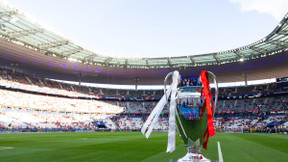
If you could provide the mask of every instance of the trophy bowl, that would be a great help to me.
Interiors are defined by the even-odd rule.
[[[176,117],[177,131],[182,140],[182,141],[187,149],[187,156],[183,157],[182,160],[200,160],[205,158],[201,154],[201,149],[205,139],[201,138],[205,132],[207,128],[207,115],[206,110],[203,114],[200,120],[200,112],[203,105],[203,100],[201,97],[201,92],[200,92],[202,87],[198,86],[189,86],[185,87],[178,88],[178,97],[176,100],[177,105],[176,112]]]

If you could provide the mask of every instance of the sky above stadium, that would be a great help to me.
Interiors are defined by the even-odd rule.
[[[106,55],[124,57],[154,57],[179,56],[201,54],[216,52],[237,48],[252,43],[261,39],[268,35],[276,26],[288,11],[288,0],[183,0],[180,1],[172,0],[66,0],[7,0],[16,7],[35,18],[42,24],[74,42],[99,54]]]

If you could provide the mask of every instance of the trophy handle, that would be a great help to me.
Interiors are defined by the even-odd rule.
[[[164,80],[164,94],[166,97],[167,103],[168,101],[168,97],[166,93],[167,89],[166,87],[167,83],[167,79],[171,76],[172,76],[174,72],[171,72],[167,74]],[[179,74],[178,83],[179,84],[181,80],[181,76]]]
[[[215,112],[218,99],[219,90],[218,89],[218,83],[216,79],[216,77],[212,72],[208,71],[208,73],[212,78],[214,82],[215,86],[215,97],[214,104],[213,117],[215,113]]]
[[[171,72],[167,74],[164,80],[164,95],[166,96],[166,100],[168,103],[168,97],[166,93],[167,89],[166,87],[167,83],[167,79],[174,74],[172,73],[174,72]],[[187,139],[187,136],[184,128],[183,127],[182,123],[179,116],[178,110],[176,108],[176,114],[178,121],[185,136]],[[179,74],[178,83],[179,84],[181,80],[181,76]],[[179,96],[178,92],[176,95],[176,98],[180,97]]]

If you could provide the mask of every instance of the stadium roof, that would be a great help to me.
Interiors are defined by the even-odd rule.
[[[150,69],[167,68],[190,67],[213,65],[219,65],[264,57],[288,51],[288,13],[284,17],[274,30],[266,37],[252,44],[242,47],[230,50],[206,54],[174,57],[148,58],[130,58],[114,57],[102,55],[87,49],[60,35],[49,30],[39,23],[12,6],[8,4],[0,3],[0,37],[11,42],[21,45],[44,54],[53,56],[71,61],[82,63],[89,65],[130,69]]]

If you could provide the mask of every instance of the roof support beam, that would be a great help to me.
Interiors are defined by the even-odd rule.
[[[13,39],[15,38],[19,38],[24,36],[33,35],[37,33],[43,33],[44,30],[39,28],[39,29],[24,30],[20,31],[9,32],[7,33],[9,37]]]
[[[12,15],[15,15],[13,16],[17,15],[17,12],[11,11],[7,11],[9,12],[0,12],[0,19],[5,17],[9,17],[13,18]]]
[[[285,48],[285,46],[274,42],[267,42],[267,43],[275,45],[275,46]]]
[[[84,57],[83,59],[86,60],[93,59],[93,57],[98,56],[94,54],[90,54],[90,55]]]
[[[149,69],[150,68],[149,63],[147,58],[146,60],[146,65]]]
[[[246,56],[238,51],[234,51],[234,53],[238,56],[236,57],[243,58]]]
[[[89,55],[84,57],[82,61],[82,62],[93,63],[94,59],[93,61],[93,57],[97,56],[95,54],[91,54]]]
[[[64,57],[68,57],[82,51],[84,49],[80,47],[79,48],[75,48],[71,50],[65,51],[61,53],[63,56]]]
[[[192,63],[192,65],[194,65],[195,67],[196,63],[193,57],[191,56],[189,57]]]
[[[128,59],[125,59],[125,66],[127,69],[128,65]]]
[[[282,46],[280,47],[286,48],[288,45],[287,46],[288,41],[284,41],[274,40],[270,40],[266,42],[272,44],[273,44],[277,46]]]
[[[171,60],[168,56],[167,58],[168,66],[171,68],[172,67]]]
[[[40,49],[46,50],[50,48],[60,47],[61,46],[70,44],[69,43],[69,41],[58,41],[54,42],[50,42],[48,43],[39,44]]]
[[[262,54],[266,54],[267,53],[267,49],[266,51],[265,49],[253,46],[251,46],[250,49],[251,49]]]
[[[105,62],[106,66],[108,66],[110,62],[113,58],[112,57],[108,57]]]
[[[216,54],[211,55],[213,56],[217,63],[218,64],[220,64],[220,59],[219,59],[217,55],[216,57]]]

